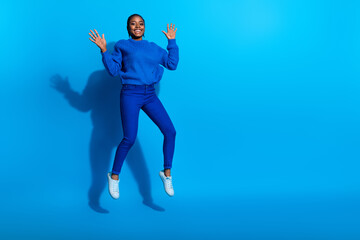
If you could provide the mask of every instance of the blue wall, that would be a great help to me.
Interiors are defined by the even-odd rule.
[[[0,239],[103,239],[112,237],[126,239],[251,239],[359,239],[360,187],[359,169],[360,71],[360,4],[356,1],[270,1],[265,0],[223,1],[64,1],[5,1],[0,9],[1,43],[0,67],[2,76],[0,83],[1,118],[0,123],[1,158]],[[106,174],[111,168],[116,146],[123,137],[119,112],[120,79],[111,77],[105,72],[98,47],[88,39],[90,28],[104,34],[111,47],[118,39],[127,39],[126,20],[133,12],[142,15],[146,21],[145,39],[166,48],[167,40],[162,32],[168,23],[174,23],[178,29],[176,38],[180,51],[180,61],[176,71],[166,70],[157,91],[175,126],[177,133],[173,170],[175,197],[169,198],[165,193],[158,173],[162,166],[162,134],[153,122],[141,111],[137,141],[129,154],[120,176],[120,199],[115,201],[108,195]],[[66,88],[67,81],[71,90]]]

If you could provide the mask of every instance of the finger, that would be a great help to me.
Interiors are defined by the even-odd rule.
[[[173,31],[175,28],[175,23],[173,26]]]
[[[90,32],[89,34],[92,38],[93,39],[95,40],[95,38]]]
[[[167,24],[167,31],[169,31],[169,24]]]
[[[105,40],[104,34],[102,34],[102,38]]]
[[[177,29],[176,27],[175,32],[176,34]]]
[[[97,37],[101,37],[100,36],[97,31],[98,30],[94,29],[97,35]]]
[[[170,25],[170,30],[172,30],[172,22]]]
[[[168,39],[169,38],[166,32],[164,31],[162,31],[165,35]]]
[[[89,38],[91,41],[95,43],[95,41],[90,38]]]
[[[95,33],[91,30],[90,30],[93,35],[94,35],[93,37],[95,40],[96,36]]]

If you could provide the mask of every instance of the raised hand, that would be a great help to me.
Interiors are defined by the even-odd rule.
[[[102,52],[105,52],[107,50],[106,47],[106,41],[103,33],[101,38],[96,29],[94,29],[95,33],[91,30],[90,31],[92,32],[88,34],[92,37],[88,39],[90,39],[93,42],[100,48]]]
[[[176,36],[177,27],[175,30],[175,23],[173,26],[172,22],[169,29],[169,24],[167,24],[167,33],[164,31],[162,31],[166,36],[168,39],[175,39],[175,34]]]

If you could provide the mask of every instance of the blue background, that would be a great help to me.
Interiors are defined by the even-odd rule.
[[[168,239],[360,239],[359,119],[360,85],[360,4],[356,1],[282,1],[278,0],[212,1],[92,1],[15,1],[3,1],[0,8],[1,44],[1,70],[0,93],[1,113],[0,128],[1,158],[0,239],[9,239]],[[114,200],[108,195],[106,174],[111,168],[116,146],[121,141],[122,133],[118,105],[121,79],[109,77],[102,66],[100,51],[88,38],[89,29],[95,29],[104,34],[110,46],[120,39],[127,39],[126,20],[133,12],[142,15],[146,23],[145,38],[166,49],[167,39],[162,32],[170,22],[178,28],[176,37],[180,52],[180,61],[176,71],[165,71],[157,91],[177,130],[177,136],[172,174],[176,196],[169,198],[165,193],[158,173],[162,166],[162,134],[153,122],[141,111],[138,138],[125,163],[120,176],[120,199]],[[59,90],[66,79],[72,88],[72,97],[68,100]],[[52,85],[55,78],[58,88]]]

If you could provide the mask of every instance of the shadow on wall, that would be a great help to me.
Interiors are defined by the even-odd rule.
[[[55,75],[50,79],[53,88],[62,93],[72,107],[82,112],[91,111],[91,118],[93,125],[89,147],[90,165],[92,180],[88,193],[89,205],[94,211],[101,213],[108,213],[110,212],[100,206],[100,197],[104,189],[107,188],[107,173],[114,160],[113,156],[111,156],[112,150],[117,148],[122,139],[123,135],[120,112],[120,99],[121,81],[119,77],[111,77],[105,69],[92,73],[82,94],[73,91],[67,78],[63,79],[60,75]],[[137,138],[134,144],[128,153],[125,163],[127,163],[131,172],[136,180],[140,193],[143,198],[143,203],[153,209],[159,211],[165,211],[165,209],[153,203],[149,173],[140,144]],[[113,49],[115,43],[113,42],[108,44],[108,49]],[[159,93],[158,86],[155,94]]]

